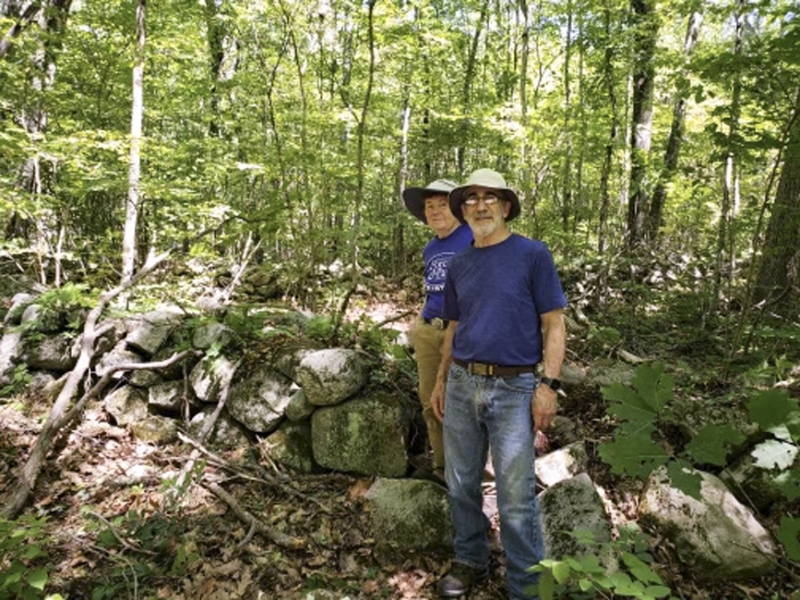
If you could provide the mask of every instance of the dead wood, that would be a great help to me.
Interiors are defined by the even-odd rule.
[[[217,484],[210,482],[205,482],[201,484],[227,504],[237,517],[246,524],[280,547],[292,550],[300,550],[306,546],[304,541],[271,529],[264,523],[248,512],[239,504],[235,498]]]
[[[171,253],[168,251],[153,258],[132,278],[116,287],[101,294],[96,305],[88,314],[84,326],[81,349],[76,365],[68,376],[65,384],[59,393],[34,445],[28,458],[20,471],[14,491],[7,500],[0,514],[3,518],[12,519],[18,516],[28,501],[34,489],[38,476],[59,431],[74,418],[76,413],[69,408],[81,382],[89,370],[94,353],[94,345],[97,338],[97,323],[103,311],[114,298],[140,281],[154,270]],[[79,403],[88,401],[85,394]],[[93,386],[89,393],[97,387]]]

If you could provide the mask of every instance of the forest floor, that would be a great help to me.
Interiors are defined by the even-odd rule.
[[[378,564],[373,552],[375,542],[363,497],[372,480],[337,474],[298,476],[285,474],[256,449],[203,455],[195,471],[194,482],[177,491],[175,480],[190,458],[191,448],[184,444],[156,446],[135,440],[129,432],[110,423],[99,405],[94,405],[53,455],[43,471],[26,515],[46,518],[43,532],[28,545],[40,548],[50,569],[47,591],[71,599],[142,599],[161,598],[177,600],[288,599],[435,599],[435,583],[449,568],[450,556],[430,554],[411,556],[401,564]],[[31,399],[0,404],[0,502],[11,492],[22,460],[26,457],[50,408]],[[780,575],[762,580],[707,589],[680,575],[681,569],[667,549],[654,552],[658,570],[673,589],[674,597],[683,599],[732,598],[782,599],[789,596],[789,579]],[[252,529],[209,489],[211,483],[225,488],[242,509],[262,520],[270,531],[293,537],[298,546],[285,548]],[[586,439],[595,440],[605,432],[592,430],[604,412],[599,396],[565,408],[578,422]],[[474,589],[471,600],[505,598],[503,559],[499,549],[493,549],[491,576]],[[617,502],[612,516],[619,521],[635,511],[602,464],[593,463],[591,475]],[[367,314],[378,323],[403,312],[394,306],[383,304],[370,307]]]

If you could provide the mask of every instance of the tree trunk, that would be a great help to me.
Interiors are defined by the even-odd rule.
[[[572,212],[572,200],[573,194],[571,178],[572,172],[572,134],[570,130],[571,124],[571,75],[570,66],[572,51],[572,44],[573,8],[572,1],[568,0],[566,8],[567,12],[567,23],[565,41],[564,76],[564,125],[563,134],[565,138],[564,161],[562,177],[562,205],[561,210],[562,230],[566,233],[569,229],[569,219]]]
[[[361,212],[363,205],[365,171],[364,144],[366,136],[366,122],[369,111],[375,74],[376,63],[374,25],[374,10],[377,0],[368,0],[368,28],[369,66],[367,84],[360,117],[357,128],[357,185],[354,212],[354,236],[352,250],[353,277],[357,277],[358,265],[359,240]]]
[[[787,144],[784,151],[783,164],[771,216],[767,228],[761,254],[760,265],[754,290],[754,302],[763,304],[773,313],[790,320],[793,327],[798,327],[798,314],[800,310],[800,90],[798,90],[795,102],[795,108],[789,122]]]
[[[653,99],[655,72],[654,58],[658,32],[658,22],[655,10],[655,0],[632,0],[634,35],[634,50],[635,56],[633,78],[631,149],[631,171],[629,189],[627,225],[627,238],[629,249],[642,242],[644,231],[644,218],[647,214],[648,197],[647,184],[649,152],[651,144]]]
[[[663,220],[663,212],[667,199],[667,189],[677,170],[681,146],[685,128],[685,118],[688,93],[688,68],[684,67],[680,83],[676,92],[675,103],[673,109],[673,118],[664,158],[664,167],[655,189],[648,217],[647,230],[646,234],[649,239],[656,239]],[[687,61],[691,55],[699,33],[700,26],[702,22],[702,14],[694,11],[690,17],[684,43],[684,54]]]
[[[733,238],[731,225],[734,217],[733,207],[738,205],[739,183],[738,165],[739,157],[737,137],[739,137],[742,88],[740,67],[737,67],[732,75],[733,81],[728,121],[729,129],[726,142],[727,146],[724,169],[723,190],[718,228],[717,245],[717,261],[714,277],[715,300],[718,302],[722,294],[723,278],[726,271],[729,282],[733,276],[732,269],[733,263],[732,246]],[[742,64],[743,46],[743,30],[745,25],[744,6],[743,0],[738,0],[735,22],[734,56],[736,65]],[[730,268],[726,269],[726,262]]]
[[[479,44],[484,25],[488,15],[488,0],[481,5],[481,11],[471,43],[464,74],[464,79],[462,91],[462,112],[461,132],[459,145],[456,149],[457,155],[457,162],[459,173],[463,174],[465,166],[465,154],[468,141],[469,129],[470,99],[473,81],[475,77],[477,56]]]
[[[19,16],[16,21],[3,36],[0,40],[0,60],[10,51],[13,44],[14,39],[19,36],[22,31],[34,20],[41,7],[42,1],[29,1],[21,10]]]
[[[606,247],[606,240],[608,233],[608,224],[610,213],[610,178],[614,155],[614,151],[619,133],[619,120],[617,116],[617,99],[615,86],[614,69],[615,52],[612,40],[611,21],[611,10],[607,5],[604,10],[605,32],[605,48],[603,64],[603,78],[608,95],[609,111],[611,118],[609,130],[609,136],[605,146],[600,178],[600,199],[598,233],[598,254],[604,254]]]
[[[135,267],[136,249],[136,235],[140,198],[140,151],[143,115],[143,87],[144,53],[146,37],[145,23],[146,19],[146,0],[137,0],[136,11],[136,44],[132,83],[132,103],[130,157],[126,214],[123,235],[122,264],[122,283],[129,281],[133,276]]]

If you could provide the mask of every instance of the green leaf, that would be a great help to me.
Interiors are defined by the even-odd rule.
[[[28,585],[34,588],[39,590],[43,590],[48,580],[48,575],[46,570],[42,568],[37,568],[39,569],[35,569],[28,574],[26,578]]]
[[[607,413],[620,419],[635,422],[650,422],[654,419],[655,414],[643,398],[632,389],[626,386],[619,384],[616,384],[602,389],[603,397],[612,402],[607,409]]]
[[[662,582],[661,578],[653,571],[651,566],[636,556],[628,552],[624,552],[620,554],[623,561],[632,575],[638,580],[644,583],[650,583],[661,584]]]
[[[612,471],[616,474],[627,474],[635,477],[646,478],[656,468],[667,462],[669,456],[662,446],[654,443],[649,437],[638,435],[628,435],[626,436],[619,436],[612,442],[599,445],[599,453],[603,460],[612,467]]]
[[[775,426],[784,424],[787,420],[790,413],[800,410],[796,399],[790,399],[786,390],[772,389],[761,393],[751,400],[747,405],[751,419],[764,429],[768,430]]]
[[[667,472],[672,484],[690,497],[700,500],[701,496],[702,476],[696,471],[685,461],[678,460],[670,463],[667,467]]]
[[[778,474],[774,480],[784,495],[790,502],[800,498],[800,472],[794,469],[788,469]]]
[[[554,598],[555,586],[553,576],[549,571],[545,571],[540,577],[537,587],[537,593],[540,599],[541,600],[551,600]]]
[[[697,462],[710,464],[718,466],[725,466],[727,451],[731,445],[740,444],[745,438],[744,434],[728,424],[722,425],[707,425],[700,430],[685,448]]]
[[[559,562],[554,565],[552,570],[553,576],[557,583],[564,584],[569,579],[571,572],[570,566],[563,562]]]
[[[789,469],[792,465],[798,452],[797,446],[778,440],[766,440],[755,447],[751,454],[755,459],[755,466],[765,469],[771,469],[775,468],[784,469]]]
[[[782,519],[777,534],[778,539],[784,547],[788,557],[794,561],[800,561],[800,518],[787,516]]]
[[[661,598],[669,596],[671,592],[670,588],[663,586],[649,586],[645,588],[644,593],[646,596],[654,598]]]
[[[610,575],[610,578],[615,594],[626,595],[631,595],[635,596],[643,591],[644,587],[642,584],[637,581],[633,581],[627,573],[619,571]]]
[[[670,375],[664,373],[665,364],[658,362],[654,363],[640,365],[635,372],[633,383],[640,395],[654,414],[659,414],[664,408],[672,397],[672,393],[674,385],[674,378]]]

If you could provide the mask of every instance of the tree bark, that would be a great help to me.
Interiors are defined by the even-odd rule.
[[[598,254],[603,255],[606,248],[606,240],[608,233],[608,224],[610,213],[610,192],[609,188],[615,148],[619,133],[619,120],[617,116],[617,98],[615,85],[614,70],[615,51],[612,40],[611,21],[611,10],[607,5],[604,10],[605,48],[603,63],[603,79],[608,96],[610,119],[608,139],[605,146],[600,176],[600,200],[598,230]]]
[[[141,173],[140,162],[140,154],[143,114],[143,88],[144,54],[146,38],[146,0],[137,0],[136,11],[136,41],[135,58],[132,81],[132,106],[130,152],[130,159],[125,223],[123,233],[122,266],[122,283],[129,281],[133,276],[135,268],[136,248],[136,234],[140,200],[140,177]]]
[[[798,312],[800,312],[800,88],[795,98],[795,107],[788,126],[788,139],[784,152],[783,165],[770,218],[767,228],[761,254],[759,270],[754,290],[754,301],[769,307],[770,311],[789,320],[793,327],[798,327]]]
[[[629,189],[627,224],[627,239],[629,248],[636,246],[642,241],[644,230],[643,220],[647,214],[648,198],[647,184],[649,153],[651,145],[653,101],[655,70],[654,58],[658,32],[658,22],[655,10],[655,0],[632,0],[634,35],[634,58],[631,146],[631,171]]]
[[[686,79],[689,74],[685,67],[681,76],[682,80],[678,87],[673,108],[673,118],[664,158],[664,167],[655,189],[648,217],[646,236],[650,239],[656,239],[663,220],[663,212],[668,198],[668,188],[677,170],[682,142],[685,128],[685,118],[688,92]],[[694,11],[689,18],[684,44],[684,55],[687,60],[691,55],[699,33],[700,26],[702,22],[702,14]]]
[[[717,235],[717,261],[714,276],[714,297],[718,303],[722,293],[724,272],[727,271],[728,282],[733,275],[732,222],[738,205],[739,185],[739,174],[738,170],[739,156],[738,141],[742,107],[742,78],[741,69],[737,66],[732,75],[732,89],[728,120],[729,125],[724,170],[723,189]],[[735,19],[734,56],[736,65],[742,64],[745,17],[744,13],[747,9],[742,0],[737,0],[737,12]],[[730,268],[726,269],[726,262]]]

